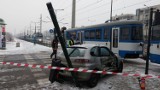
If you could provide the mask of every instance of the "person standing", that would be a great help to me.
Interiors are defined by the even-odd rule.
[[[74,45],[74,41],[72,37],[69,41],[69,46],[70,46]]]
[[[50,58],[54,57],[52,56],[56,54],[57,54],[58,44],[58,39],[56,37],[54,40],[53,38],[52,44],[51,44],[53,52],[51,53]]]

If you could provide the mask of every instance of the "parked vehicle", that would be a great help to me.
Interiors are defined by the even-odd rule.
[[[90,44],[85,44],[81,45],[74,45],[70,47],[67,47],[68,53],[70,57],[70,59],[74,68],[78,68],[90,70],[98,70],[102,71],[102,70],[118,72],[122,72],[123,68],[123,60],[118,58],[110,49],[105,46],[102,46]],[[79,81],[87,81],[87,83],[89,87],[93,87],[97,85],[99,79],[102,75],[101,74],[89,73],[75,72],[77,77]],[[63,52],[62,52],[58,54],[58,59],[62,61],[61,62],[62,66],[67,67],[68,67],[68,65],[64,55]],[[71,77],[71,73],[68,71],[61,71],[60,73],[59,71],[59,76],[67,78]]]

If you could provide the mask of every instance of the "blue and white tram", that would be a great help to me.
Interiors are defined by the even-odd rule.
[[[158,26],[153,26],[152,33],[151,41],[150,52],[150,60],[151,62],[160,64],[160,25],[156,25]]]
[[[94,44],[105,45],[110,48],[113,52],[121,57],[126,58],[135,58],[139,57],[140,54],[142,54],[142,47],[140,46],[140,42],[143,42],[143,31],[142,29],[143,25],[141,22],[135,21],[117,21],[115,22],[105,23],[91,26],[76,28],[65,30],[65,37],[67,41],[71,39],[69,38],[73,38],[75,43],[87,43]],[[111,32],[112,29],[112,34]]]

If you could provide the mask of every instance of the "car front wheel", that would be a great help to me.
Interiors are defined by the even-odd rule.
[[[89,78],[87,85],[88,83],[88,86],[92,88],[96,86],[99,80],[100,76],[101,75],[95,73],[91,75],[90,80]]]
[[[121,62],[120,61],[119,66],[117,71],[121,73],[123,70],[123,62]]]

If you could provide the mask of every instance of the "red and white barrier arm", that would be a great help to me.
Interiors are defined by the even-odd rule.
[[[77,68],[73,68],[61,67],[54,67],[41,65],[31,64],[33,65],[29,64],[18,63],[10,62],[0,62],[0,64],[7,65],[19,66],[20,68],[20,66],[23,67],[37,68],[46,69],[53,69],[57,70],[72,71],[77,72],[92,73],[107,74],[115,75],[128,76],[144,77],[147,78],[160,78],[160,75],[158,76],[150,74],[146,75],[147,74],[136,74],[124,73],[110,72],[104,71],[90,70]]]

